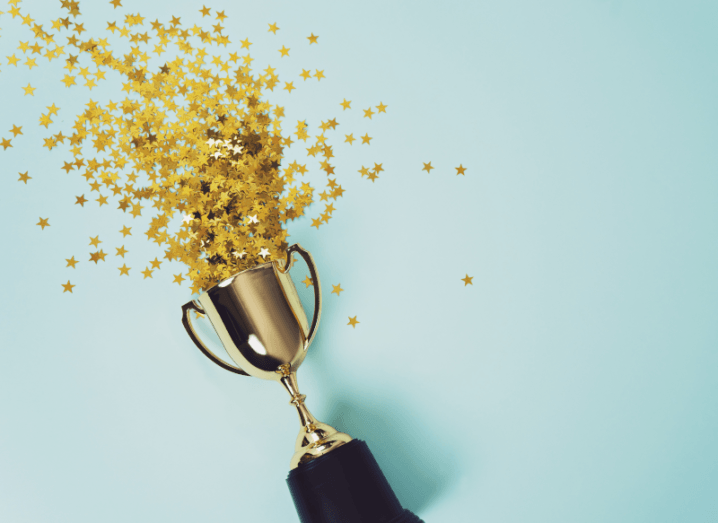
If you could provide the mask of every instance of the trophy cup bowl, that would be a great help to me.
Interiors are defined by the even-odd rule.
[[[304,403],[306,396],[299,392],[296,374],[316,333],[321,311],[321,288],[314,261],[309,252],[296,243],[288,248],[286,261],[275,260],[238,273],[220,282],[192,301],[183,306],[183,325],[196,345],[208,358],[221,367],[237,374],[280,382],[289,393],[299,415],[300,425],[287,483],[302,523],[387,523],[422,522],[419,518],[401,506],[365,442],[353,438],[314,418]],[[310,270],[314,292],[314,311],[310,325],[290,275],[294,253],[301,255]],[[208,317],[233,365],[216,356],[201,340],[189,319],[193,310]]]

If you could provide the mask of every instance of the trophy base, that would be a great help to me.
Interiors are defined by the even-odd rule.
[[[360,440],[352,440],[321,456],[290,471],[287,482],[299,516],[301,523],[423,523],[422,520],[408,510],[403,509],[365,442]]]

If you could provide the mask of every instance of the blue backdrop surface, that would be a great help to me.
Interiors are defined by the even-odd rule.
[[[326,226],[310,227],[323,208],[319,203],[289,226],[290,239],[311,251],[318,265],[325,301],[319,333],[299,374],[300,386],[317,417],[368,443],[404,505],[429,522],[603,523],[714,522],[718,516],[718,144],[718,3],[698,1],[392,2],[266,1],[253,3],[212,0],[211,24],[223,10],[230,53],[249,37],[255,71],[272,64],[297,91],[273,90],[268,101],[286,107],[288,128],[304,118],[312,128],[336,117],[336,179],[346,191]],[[49,133],[66,132],[88,100],[120,99],[117,76],[93,88],[59,86],[64,59],[28,68],[17,43],[33,36],[7,6],[0,18],[0,57],[22,55],[17,68],[0,58],[0,135],[14,144],[0,153],[2,303],[0,307],[0,520],[10,522],[284,522],[297,520],[284,480],[298,427],[286,393],[274,383],[238,377],[216,367],[195,349],[180,324],[180,308],[190,297],[189,287],[171,282],[183,266],[166,261],[150,280],[139,273],[161,251],[142,235],[149,221],[94,202],[74,206],[75,196],[90,192],[80,174],[61,170],[68,148],[49,151],[40,146]],[[80,3],[85,24],[110,38],[104,23],[140,12],[146,22],[180,17],[184,27],[203,22],[198,2],[124,0],[118,9],[106,2]],[[29,1],[17,5],[47,25],[65,13],[59,2]],[[98,236],[109,255],[104,265],[88,262],[88,238]],[[52,103],[61,108],[49,131],[36,122]],[[326,177],[314,164],[303,178],[322,190]],[[312,289],[300,283],[307,273],[298,265],[295,280],[309,309]],[[384,167],[371,183],[357,171],[378,162]],[[325,70],[326,79],[302,81],[302,69]],[[369,145],[343,141],[348,133],[374,137]],[[388,108],[369,119],[362,112],[381,103]],[[129,277],[117,275],[122,263],[132,267]],[[12,139],[11,126],[21,124],[23,134]],[[33,96],[22,96],[28,82],[37,89]],[[129,251],[122,259],[113,254],[122,245]],[[49,218],[50,227],[37,227],[38,218]],[[65,266],[71,256],[80,261],[75,269]],[[74,292],[61,292],[69,279]]]

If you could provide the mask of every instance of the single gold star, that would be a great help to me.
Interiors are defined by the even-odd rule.
[[[115,9],[122,6],[121,1],[122,0],[111,0],[109,3],[114,6],[114,10]]]
[[[157,257],[156,256],[155,260],[150,262],[154,270],[155,269],[159,269],[162,262],[157,259]]]
[[[120,271],[120,276],[124,274],[125,275],[129,276],[129,270],[132,268],[127,267],[126,264],[123,264],[123,266],[118,268]]]
[[[200,9],[200,13],[201,13],[203,17],[210,15],[210,13],[211,9],[203,5],[203,7],[204,8]]]
[[[273,34],[276,34],[276,31],[280,29],[279,28],[276,23],[272,23],[274,24],[267,24],[269,25],[269,29],[268,32],[273,32]]]
[[[468,274],[467,274],[465,278],[464,278],[460,280],[464,281],[466,287],[468,284],[472,284],[473,285],[472,281],[473,277],[469,277]]]
[[[285,82],[285,86],[283,89],[288,91],[290,94],[292,90],[297,89],[293,86],[293,82]]]
[[[78,261],[74,259],[74,256],[70,258],[72,259],[66,259],[67,264],[66,267],[71,267],[74,269],[76,264],[79,263]]]
[[[227,15],[224,14],[224,11],[218,11],[216,14],[216,19],[223,21],[226,17],[227,19]]]
[[[124,246],[119,247],[121,248],[116,248],[117,251],[116,256],[120,256],[124,258],[124,255],[128,252],[124,247]]]
[[[351,101],[347,101],[345,98],[344,101],[339,104],[343,107],[343,110],[350,109],[350,107]]]
[[[43,231],[45,227],[50,225],[48,222],[49,218],[44,218],[46,219],[40,218],[38,219],[40,220],[36,225],[42,226],[41,227],[41,228]]]
[[[318,36],[316,36],[312,33],[310,37],[307,37],[308,40],[310,45],[314,43],[315,45],[317,42]]]
[[[124,226],[123,227],[119,232],[120,232],[124,235],[122,236],[125,237],[132,234],[130,233],[131,228]]]
[[[24,92],[25,90],[25,95],[29,95],[34,96],[34,92],[36,89],[37,88],[33,88],[28,82],[28,86],[27,87],[23,87]]]
[[[3,138],[0,140],[0,144],[3,148],[3,150],[5,150],[12,147],[10,139]]]
[[[27,185],[27,181],[33,177],[31,177],[28,175],[28,171],[24,172],[26,173],[18,173],[20,176],[21,177],[17,180],[23,182]]]
[[[96,263],[96,265],[99,259],[99,253],[97,252],[94,253],[90,253],[90,260],[88,261],[92,261]]]
[[[460,163],[460,166],[455,168],[457,171],[457,175],[461,174],[462,175],[463,175],[467,168],[463,167]]]
[[[380,103],[377,107],[378,113],[386,113],[386,109],[388,106],[383,104],[381,101]]]
[[[332,285],[333,288],[332,293],[336,293],[338,297],[340,294],[344,289],[341,288],[341,284],[336,284],[338,285]]]
[[[311,78],[312,75],[310,71],[302,69],[302,73],[300,75],[304,80],[305,81],[310,78]]]
[[[422,170],[424,170],[429,173],[434,168],[431,166],[431,162],[427,162],[429,163],[424,163],[424,166]]]
[[[184,281],[185,277],[184,279],[181,273],[177,275],[174,275],[174,279],[173,282],[178,284],[181,285],[182,281]]]
[[[20,127],[13,125],[13,126],[10,132],[12,132],[14,136],[15,137],[22,134],[22,127]]]
[[[371,106],[369,109],[365,110],[364,111],[364,117],[367,118],[371,119],[371,118],[374,113],[371,109]]]
[[[72,290],[75,285],[71,284],[69,280],[68,280],[67,284],[61,284],[63,287],[64,288],[63,293],[66,292],[70,292],[70,293],[74,292]]]
[[[326,78],[325,77],[323,70],[315,70],[315,79],[316,77],[319,82],[322,78]]]
[[[304,283],[306,287],[304,288],[307,288],[312,285],[313,285],[312,279],[307,275],[303,281],[301,282]]]
[[[290,49],[285,47],[286,46],[282,46],[282,48],[278,51],[281,53],[281,57],[288,56],[289,56],[289,53]]]
[[[90,241],[91,240],[89,245],[91,245],[95,247],[98,247],[100,242],[101,244],[102,242],[103,241],[99,240],[99,235],[95,236],[97,237],[90,237]]]
[[[101,249],[96,253],[97,255],[99,260],[106,261],[104,260],[107,253],[105,253]]]
[[[141,274],[145,275],[143,279],[150,278],[152,277],[152,273],[153,271],[147,267],[146,268],[144,271],[141,271]]]
[[[84,194],[80,196],[76,196],[76,203],[74,204],[80,204],[83,208],[84,206],[84,202],[85,204],[88,200],[84,198]]]
[[[370,142],[372,138],[368,136],[368,133],[365,133],[365,136],[361,137],[362,141],[362,144],[369,144],[370,146]]]
[[[346,325],[351,325],[354,329],[356,325],[356,324],[361,323],[357,320],[355,315],[352,319],[352,317],[349,317],[349,323]]]

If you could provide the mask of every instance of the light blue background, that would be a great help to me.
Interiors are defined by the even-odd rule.
[[[718,3],[705,1],[289,2],[212,0],[209,7],[225,10],[233,51],[249,36],[255,70],[271,64],[299,89],[291,94],[276,89],[269,101],[287,106],[286,130],[305,117],[314,130],[321,120],[336,117],[337,180],[346,189],[329,224],[316,231],[307,217],[290,224],[291,239],[310,249],[318,263],[325,302],[319,334],[301,370],[300,384],[315,415],[369,444],[403,504],[429,522],[715,522],[718,518],[718,96]],[[59,170],[70,153],[40,149],[42,138],[67,129],[87,98],[119,100],[116,76],[91,92],[60,85],[63,61],[33,69],[7,66],[5,56],[30,35],[6,14],[1,17],[0,136],[15,123],[25,132],[0,157],[2,303],[0,316],[0,520],[10,522],[284,522],[297,520],[284,480],[298,426],[284,390],[272,383],[237,377],[214,366],[195,349],[180,325],[180,306],[189,299],[188,288],[170,282],[183,267],[167,262],[151,281],[138,274],[160,251],[146,242],[144,221],[91,201],[80,209],[73,197],[90,192],[80,175]],[[199,2],[126,0],[115,12],[107,2],[81,3],[86,27],[103,34],[105,21],[140,12],[150,20],[181,16],[184,25],[198,17]],[[23,2],[43,22],[60,15],[59,2]],[[89,264],[88,236],[100,235],[108,262]],[[48,132],[36,122],[51,102],[62,108]],[[359,176],[356,169],[378,162],[386,168],[374,184]],[[341,144],[348,133],[374,136],[371,146]],[[302,82],[301,68],[325,69],[326,80]],[[387,113],[364,120],[361,109],[387,103]],[[309,178],[323,191],[322,176],[314,165]],[[132,267],[131,278],[118,277],[121,261]],[[28,81],[38,88],[33,98],[21,96]],[[121,244],[131,251],[123,261],[113,255]],[[33,178],[26,186],[15,180],[27,169]],[[68,278],[77,286],[72,294],[60,292]],[[51,228],[37,228],[38,216],[49,217]],[[76,269],[65,268],[65,257],[81,260]],[[342,112],[338,102],[352,99],[352,111]],[[121,226],[132,226],[133,236],[122,240]],[[282,44],[292,49],[289,58],[278,58]],[[329,292],[337,282],[346,290],[339,297]],[[309,46],[305,37],[314,32],[320,45]],[[281,27],[276,36],[266,31],[272,21]],[[469,167],[464,178],[455,174],[458,164]],[[355,314],[360,322],[354,330],[345,324]],[[429,160],[435,168],[429,175],[420,168]],[[474,286],[460,281],[468,272]]]

